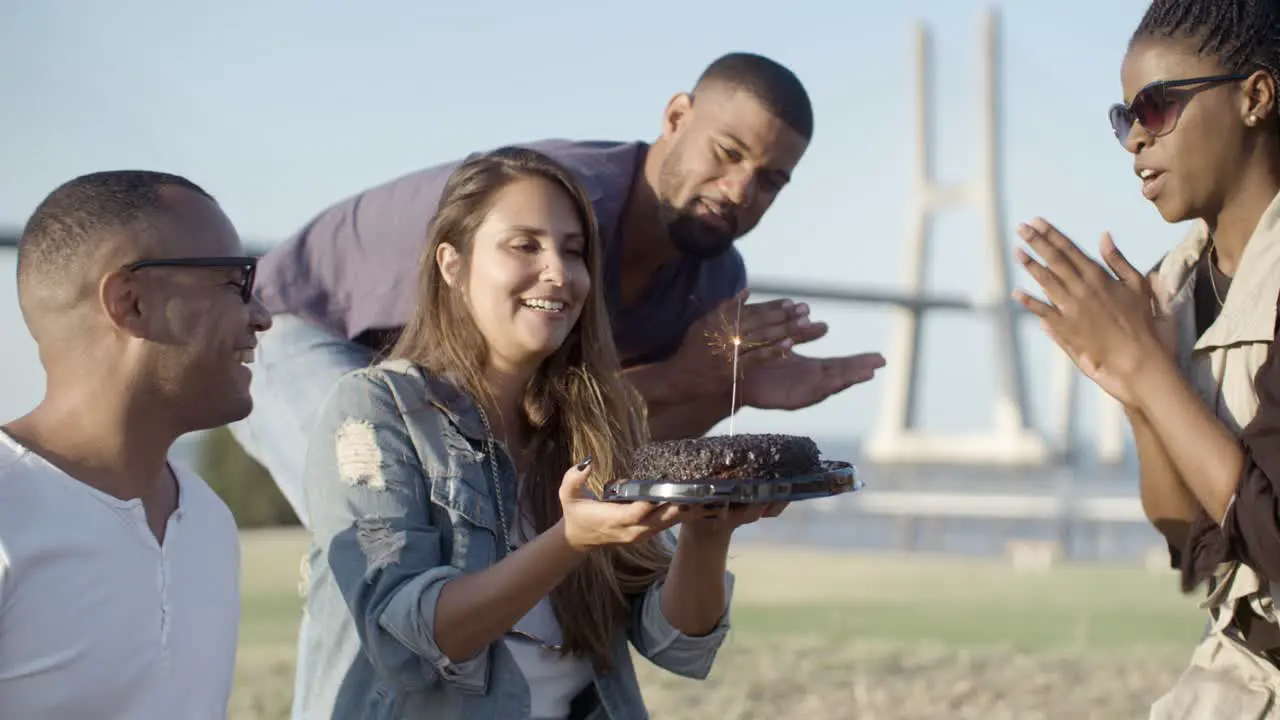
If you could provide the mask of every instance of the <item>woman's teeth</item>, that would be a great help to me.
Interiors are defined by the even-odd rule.
[[[565,303],[557,301],[534,299],[522,300],[523,306],[536,310],[548,312],[559,312],[563,311],[565,307]]]

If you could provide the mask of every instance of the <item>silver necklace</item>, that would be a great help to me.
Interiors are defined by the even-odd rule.
[[[1216,250],[1216,245],[1213,237],[1211,234],[1208,252],[1208,271],[1212,291],[1220,308],[1224,305],[1224,297],[1220,295],[1216,283],[1216,264],[1214,257]]]
[[[485,429],[485,451],[488,456],[494,492],[494,500],[502,527],[503,535],[502,541],[507,551],[513,550],[510,539],[510,529],[505,515],[504,500],[502,493],[497,461],[496,444],[489,420],[483,408],[477,402],[476,406]]]
[[[476,406],[485,429],[485,444],[492,476],[495,500],[499,517],[503,532],[503,543],[508,553],[516,549],[510,544],[510,530],[505,514],[504,503],[498,471],[496,444],[489,420],[483,408],[477,402]],[[556,652],[563,650],[563,644],[549,644],[527,633],[518,630],[513,627],[506,632],[510,635],[519,636],[537,643],[546,649]]]

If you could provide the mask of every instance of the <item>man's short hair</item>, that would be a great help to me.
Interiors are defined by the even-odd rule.
[[[53,190],[38,206],[24,227],[18,246],[17,275],[20,297],[31,282],[49,281],[54,282],[98,250],[105,237],[165,211],[162,189],[166,187],[181,187],[212,199],[208,193],[186,178],[168,173],[140,170],[119,170],[92,173],[76,177]]]
[[[766,109],[807,140],[812,138],[814,120],[810,98],[802,83],[792,71],[775,61],[757,54],[742,52],[725,54],[713,62],[703,71],[695,86],[695,98],[697,89],[713,85],[746,91],[756,98]]]

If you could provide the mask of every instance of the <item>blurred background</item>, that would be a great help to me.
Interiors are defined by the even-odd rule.
[[[1120,98],[1119,63],[1147,3],[1139,0],[1083,0],[1073,3],[912,0],[878,3],[651,0],[643,4],[474,2],[454,5],[390,0],[375,4],[233,0],[204,4],[127,0],[111,3],[8,3],[0,16],[0,416],[21,415],[41,397],[44,377],[17,308],[12,245],[34,206],[55,186],[83,172],[130,166],[184,174],[216,195],[248,243],[261,250],[293,232],[330,203],[399,175],[496,145],[551,137],[627,140],[656,137],[664,104],[725,51],[752,50],[785,63],[806,83],[816,110],[815,138],[789,186],[757,230],[739,243],[759,298],[784,294],[806,302],[833,330],[805,351],[819,356],[881,350],[891,365],[880,378],[799,413],[742,411],[736,431],[810,434],[829,458],[855,461],[867,486],[863,493],[794,505],[783,518],[744,529],[732,553],[738,580],[735,629],[710,680],[691,684],[642,667],[646,693],[656,718],[1026,718],[1139,717],[1182,668],[1204,624],[1193,598],[1180,596],[1162,544],[1141,516],[1131,442],[1111,403],[1073,373],[1034,323],[1008,308],[1008,293],[1030,280],[1010,261],[1016,223],[1043,215],[1092,251],[1106,229],[1138,267],[1150,267],[1187,229],[1166,224],[1140,195],[1131,160],[1111,134],[1105,111]],[[307,540],[268,477],[223,430],[186,437],[174,453],[199,468],[233,508],[244,531],[244,619],[232,719],[286,718],[298,613],[298,569]],[[921,117],[937,185],[965,184],[977,202],[938,209],[922,226]],[[921,33],[928,31],[926,116],[921,105]],[[904,432],[898,410],[910,406],[916,427]],[[927,229],[926,252],[912,252],[920,226]]]

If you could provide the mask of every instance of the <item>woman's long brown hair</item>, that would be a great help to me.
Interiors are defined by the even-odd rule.
[[[420,269],[417,309],[389,355],[410,360],[437,377],[452,379],[477,402],[491,406],[483,372],[489,346],[473,320],[462,289],[448,286],[435,260],[440,243],[454,245],[461,257],[459,277],[468,278],[474,236],[499,191],[515,180],[532,177],[545,179],[562,189],[575,205],[585,236],[585,260],[592,284],[579,318],[560,348],[543,362],[525,389],[522,407],[529,440],[525,448],[516,450],[523,473],[519,492],[522,508],[530,512],[536,532],[543,533],[562,518],[558,489],[569,466],[592,455],[592,488],[598,492],[608,483],[627,476],[634,449],[648,438],[644,401],[623,378],[604,300],[601,241],[594,210],[583,187],[567,169],[541,152],[522,148],[503,148],[465,160],[449,177],[430,227]],[[630,618],[629,600],[666,575],[671,559],[670,546],[659,536],[643,543],[598,548],[551,593],[553,608],[563,631],[565,652],[587,656],[604,673],[612,667],[612,637]]]

